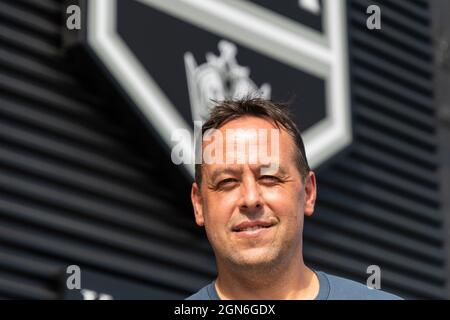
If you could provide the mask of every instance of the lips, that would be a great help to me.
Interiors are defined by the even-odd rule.
[[[234,226],[232,229],[233,232],[249,232],[254,231],[265,228],[269,228],[274,225],[273,224],[272,222],[266,221],[256,220],[258,221],[248,221],[240,223]]]

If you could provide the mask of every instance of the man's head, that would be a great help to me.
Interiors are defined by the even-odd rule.
[[[214,139],[203,139],[202,147],[215,154],[225,155],[225,161],[209,162],[196,165],[196,180],[193,184],[191,195],[197,224],[205,227],[208,238],[214,250],[219,267],[224,264],[240,267],[275,267],[287,259],[296,258],[301,252],[303,221],[304,215],[312,215],[316,196],[316,186],[314,173],[309,169],[302,140],[298,129],[283,106],[266,100],[256,99],[219,102],[202,129],[202,133],[214,129],[224,141],[220,144],[215,143]],[[275,171],[267,173],[264,169],[268,164],[261,161],[249,161],[252,152],[260,149],[277,151],[268,158],[271,165],[276,161]],[[247,132],[269,132],[263,139],[255,139]],[[228,132],[238,132],[237,139],[232,139]],[[243,142],[247,144],[245,148],[239,148],[238,144]],[[240,159],[245,161],[228,161],[230,156],[233,160]],[[270,135],[275,131],[278,135]]]

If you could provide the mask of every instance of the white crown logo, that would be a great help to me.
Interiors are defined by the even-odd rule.
[[[261,97],[265,99],[270,99],[271,91],[271,86],[265,82],[258,90],[256,85],[250,78],[250,69],[247,67],[240,66],[236,60],[237,49],[234,44],[224,40],[221,40],[218,45],[220,53],[219,57],[209,52],[205,55],[207,62],[198,66],[192,52],[186,52],[184,57],[191,108],[192,117],[193,121],[205,121],[208,117],[215,104],[210,100],[238,99],[258,92]]]

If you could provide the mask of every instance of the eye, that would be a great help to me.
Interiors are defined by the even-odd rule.
[[[233,178],[222,179],[217,185],[217,189],[218,188],[226,187],[234,185],[234,183],[238,182],[238,180]]]
[[[263,182],[272,183],[277,183],[281,181],[278,177],[274,176],[266,175],[259,177],[259,180],[262,180]]]

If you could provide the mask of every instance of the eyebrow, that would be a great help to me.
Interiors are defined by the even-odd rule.
[[[241,172],[241,169],[237,169],[229,167],[222,169],[215,169],[211,175],[211,181],[215,181],[216,178],[222,174],[237,174]],[[281,166],[279,166],[278,169],[277,173],[283,176],[287,175],[287,171]],[[258,167],[257,170],[262,170],[260,169],[268,166],[262,166],[262,165]]]
[[[236,174],[242,171],[240,169],[236,169],[228,167],[229,168],[219,169],[214,170],[211,176],[211,181],[215,181],[216,178],[222,174]]]

